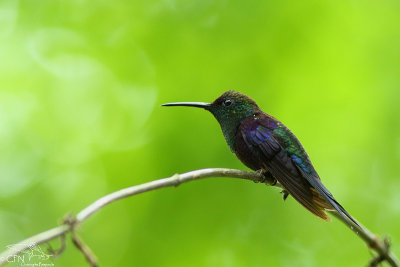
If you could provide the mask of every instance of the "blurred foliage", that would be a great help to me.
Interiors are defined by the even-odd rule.
[[[399,123],[400,75],[400,3],[396,1],[241,1],[235,0],[87,1],[81,0],[59,1],[50,0],[34,1],[1,0],[0,5],[0,224],[0,249],[8,245],[53,226],[69,211],[76,212],[106,193],[128,186],[186,171],[209,167],[245,168],[228,149],[216,121],[203,110],[158,107],[161,103],[177,101],[211,101],[227,89],[236,89],[253,97],[265,111],[277,117],[293,130],[306,148],[325,184],[350,213],[374,232],[391,234],[394,252],[400,255],[400,194],[400,127]],[[78,231],[97,254],[102,266],[362,266],[371,258],[366,246],[339,222],[326,223],[312,215],[290,198],[284,204],[278,190],[244,181],[211,179],[140,195],[111,205],[89,219]],[[54,266],[82,266],[86,262],[70,242],[66,251],[56,262]]]

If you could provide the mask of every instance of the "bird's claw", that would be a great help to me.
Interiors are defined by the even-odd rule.
[[[261,175],[263,177],[258,181],[255,182],[266,183],[264,182],[269,181],[268,185],[275,186],[277,183],[277,181],[268,170],[260,169],[261,170],[257,170],[256,173]]]
[[[289,193],[284,189],[280,192],[283,194],[282,199],[283,197],[283,201],[285,201],[289,195]]]

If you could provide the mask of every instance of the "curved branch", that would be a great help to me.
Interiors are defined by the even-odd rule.
[[[359,223],[360,226],[358,227],[353,224],[349,225],[347,221],[336,212],[332,211],[328,212],[334,216],[345,224],[365,242],[369,248],[375,250],[379,256],[372,260],[369,266],[377,266],[377,264],[372,264],[378,260],[378,264],[383,261],[387,261],[391,266],[395,267],[399,267],[400,263],[396,257],[390,250],[390,242],[386,235],[382,240],[379,236],[372,233],[366,228]]]
[[[0,265],[7,263],[8,259],[19,254],[33,245],[38,245],[66,234],[74,231],[76,226],[83,222],[93,214],[112,202],[138,194],[166,187],[176,186],[190,181],[213,177],[223,177],[236,178],[248,180],[258,183],[263,183],[269,185],[281,187],[275,180],[264,176],[261,173],[221,168],[208,168],[175,175],[171,177],[161,179],[130,187],[119,190],[102,197],[91,204],[79,212],[73,220],[66,222],[62,225],[50,229],[26,239],[16,244],[12,247],[0,254]],[[363,227],[358,228],[353,225],[349,225],[339,216],[333,212],[329,212],[343,222],[362,239],[369,247],[377,252],[379,257],[384,259],[392,266],[399,267],[400,265],[396,257],[390,252],[388,243],[378,237]]]

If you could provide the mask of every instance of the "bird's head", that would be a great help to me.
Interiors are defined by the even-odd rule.
[[[186,106],[202,108],[211,112],[217,120],[221,127],[226,140],[231,149],[233,150],[236,131],[238,127],[241,120],[248,117],[255,115],[261,112],[261,111],[255,101],[243,94],[231,90],[224,93],[219,97],[211,103],[197,102],[180,102],[163,104],[162,106]]]
[[[197,102],[180,102],[163,104],[162,106],[188,106],[202,108],[211,112],[221,125],[228,123],[239,123],[243,119],[251,116],[260,112],[258,105],[252,99],[245,95],[241,93],[231,90],[224,93],[211,103]]]
[[[254,100],[243,94],[231,90],[224,93],[214,101],[210,105],[208,109],[215,117],[221,125],[229,121],[232,122],[239,122],[243,119],[251,116],[260,112],[260,110]]]

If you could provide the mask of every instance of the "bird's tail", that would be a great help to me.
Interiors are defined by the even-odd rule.
[[[328,190],[322,183],[319,179],[315,179],[311,182],[309,181],[313,188],[312,190],[313,192],[313,199],[316,204],[322,208],[326,210],[336,210],[341,217],[351,226],[354,224],[357,226],[360,226],[358,222],[339,204],[333,196]]]
[[[325,210],[332,210],[332,209],[336,210],[341,217],[347,222],[350,227],[356,226],[361,227],[357,221],[340,205],[326,187],[322,183],[319,177],[314,177],[300,169],[299,169],[303,176],[315,190],[313,193],[314,199],[313,197],[313,202],[321,208]],[[318,192],[318,194],[315,193]]]

